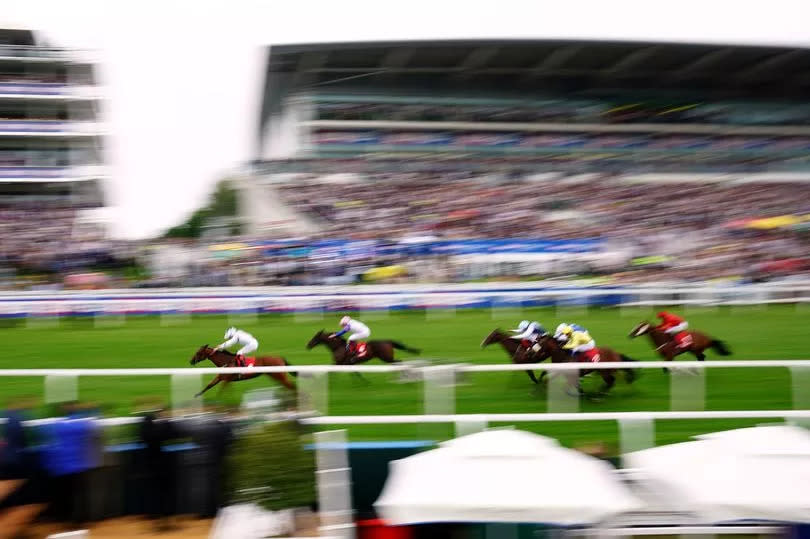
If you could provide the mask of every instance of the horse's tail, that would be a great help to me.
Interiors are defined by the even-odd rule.
[[[731,355],[731,351],[727,345],[721,340],[717,339],[713,339],[711,342],[710,347],[721,356],[727,356]]]
[[[636,372],[640,369],[629,368],[624,370],[627,382],[632,384],[639,376],[641,372]],[[636,362],[639,361],[623,354],[620,354],[620,361],[625,362]]]
[[[413,348],[409,347],[400,342],[391,340],[390,343],[392,347],[398,350],[402,350],[413,354],[418,355],[421,353],[421,349]]]
[[[298,372],[296,371],[288,371],[290,372],[288,373],[294,377],[298,377]],[[286,358],[281,357],[283,358],[281,358],[284,363],[285,366],[292,366],[286,359]]]

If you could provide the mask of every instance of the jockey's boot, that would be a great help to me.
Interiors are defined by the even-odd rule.
[[[345,359],[346,363],[350,364],[354,364],[356,359],[355,348],[352,341],[346,342],[345,355]]]

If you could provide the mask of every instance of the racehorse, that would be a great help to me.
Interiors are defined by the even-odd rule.
[[[504,332],[500,328],[496,328],[482,341],[481,348],[485,348],[491,344],[497,343],[500,344],[515,364],[534,363],[538,363],[548,359],[549,354],[542,349],[538,352],[534,352],[522,345],[520,340],[516,339]],[[534,384],[540,383],[532,370],[525,371]],[[541,372],[540,380],[544,379],[547,373],[545,370]]]
[[[306,348],[310,350],[316,346],[323,344],[331,350],[333,360],[336,365],[346,365],[363,363],[372,359],[377,358],[387,363],[397,363],[402,362],[394,358],[394,350],[402,350],[412,354],[420,354],[421,350],[409,347],[397,341],[391,340],[370,340],[365,343],[365,353],[348,354],[346,347],[346,341],[343,337],[333,336],[320,329],[307,344]]]
[[[680,345],[666,333],[652,325],[649,321],[645,320],[640,323],[630,332],[629,337],[634,338],[647,334],[650,338],[656,351],[667,361],[672,361],[676,356],[689,351],[701,362],[706,358],[704,351],[710,348],[720,355],[725,356],[731,355],[731,351],[724,342],[696,331],[687,331],[685,346]]]
[[[575,388],[579,394],[583,394],[579,379],[597,370],[605,383],[598,394],[603,396],[614,386],[616,378],[616,369],[587,369],[584,364],[577,377],[576,371],[568,371],[564,372],[570,388]],[[571,357],[552,336],[542,336],[538,341],[541,345],[541,351],[549,354],[553,363],[564,363],[574,361]],[[600,362],[636,362],[631,358],[606,347],[598,347],[596,356]],[[626,383],[631,384],[638,378],[634,368],[620,369],[624,372]]]
[[[236,373],[225,373],[219,374],[203,389],[194,396],[200,396],[220,382],[227,384],[231,382],[251,379],[264,374],[279,381],[283,386],[295,392],[296,387],[289,378],[286,372],[275,372],[271,373],[252,373],[248,374]],[[237,367],[237,356],[229,351],[213,349],[206,344],[200,347],[191,359],[189,364],[194,365],[207,359],[219,367]],[[266,356],[254,358],[253,366],[290,366],[287,360],[281,357]],[[292,376],[297,376],[296,372],[291,372]]]

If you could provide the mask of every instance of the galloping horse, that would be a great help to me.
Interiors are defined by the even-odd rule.
[[[704,351],[709,348],[723,356],[731,355],[731,351],[724,342],[696,331],[688,331],[689,342],[688,346],[680,346],[662,330],[658,329],[645,319],[630,332],[629,337],[634,338],[647,334],[650,338],[655,349],[666,361],[672,361],[676,356],[689,351],[701,362],[705,359]]]
[[[583,377],[597,370],[605,383],[598,393],[604,395],[614,386],[616,378],[616,369],[588,369],[583,363],[583,368],[579,370],[579,377],[574,370],[564,372],[570,388],[575,388],[581,395],[583,392],[578,379]],[[550,355],[553,363],[559,363],[572,362],[572,358],[559,344],[552,336],[543,336],[538,340],[542,348],[540,353],[546,353]],[[599,361],[610,362],[636,362],[631,358],[606,347],[597,347]],[[631,385],[638,376],[634,369],[620,369],[624,372],[626,382]]]
[[[322,329],[311,338],[306,347],[310,350],[316,346],[323,344],[331,350],[333,360],[336,365],[346,365],[363,363],[372,359],[377,358],[387,363],[397,363],[401,361],[394,358],[394,350],[402,350],[417,355],[422,351],[418,349],[409,347],[397,341],[391,340],[370,340],[365,343],[365,353],[360,356],[346,353],[346,340],[341,337],[331,336]]]
[[[285,387],[296,392],[296,387],[289,378],[286,372],[274,372],[272,373],[257,373],[253,374],[229,373],[218,374],[206,387],[195,395],[197,398],[220,382],[226,383],[251,379],[264,374],[279,381]],[[189,364],[194,365],[207,359],[219,367],[237,367],[237,356],[229,351],[213,349],[206,344],[200,347],[191,359]],[[289,366],[287,360],[281,357],[266,356],[255,358],[254,366]],[[297,376],[296,372],[291,372],[292,376]]]
[[[499,343],[510,357],[514,364],[534,363],[538,363],[548,359],[549,354],[542,349],[536,353],[522,346],[520,341],[505,333],[500,328],[496,328],[482,341],[481,348],[485,348],[491,344]],[[527,370],[526,372],[530,379],[536,384],[540,383],[533,371]],[[547,373],[545,370],[541,372],[540,380],[544,379]]]

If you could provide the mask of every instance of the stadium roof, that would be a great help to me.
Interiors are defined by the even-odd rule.
[[[332,43],[271,46],[267,68],[261,125],[279,110],[284,96],[311,88],[325,91],[336,86],[412,88],[508,89],[513,91],[576,94],[644,90],[700,93],[703,97],[744,98],[760,97],[801,98],[810,95],[810,48],[595,41],[504,40],[452,40],[448,41],[411,41]]]

